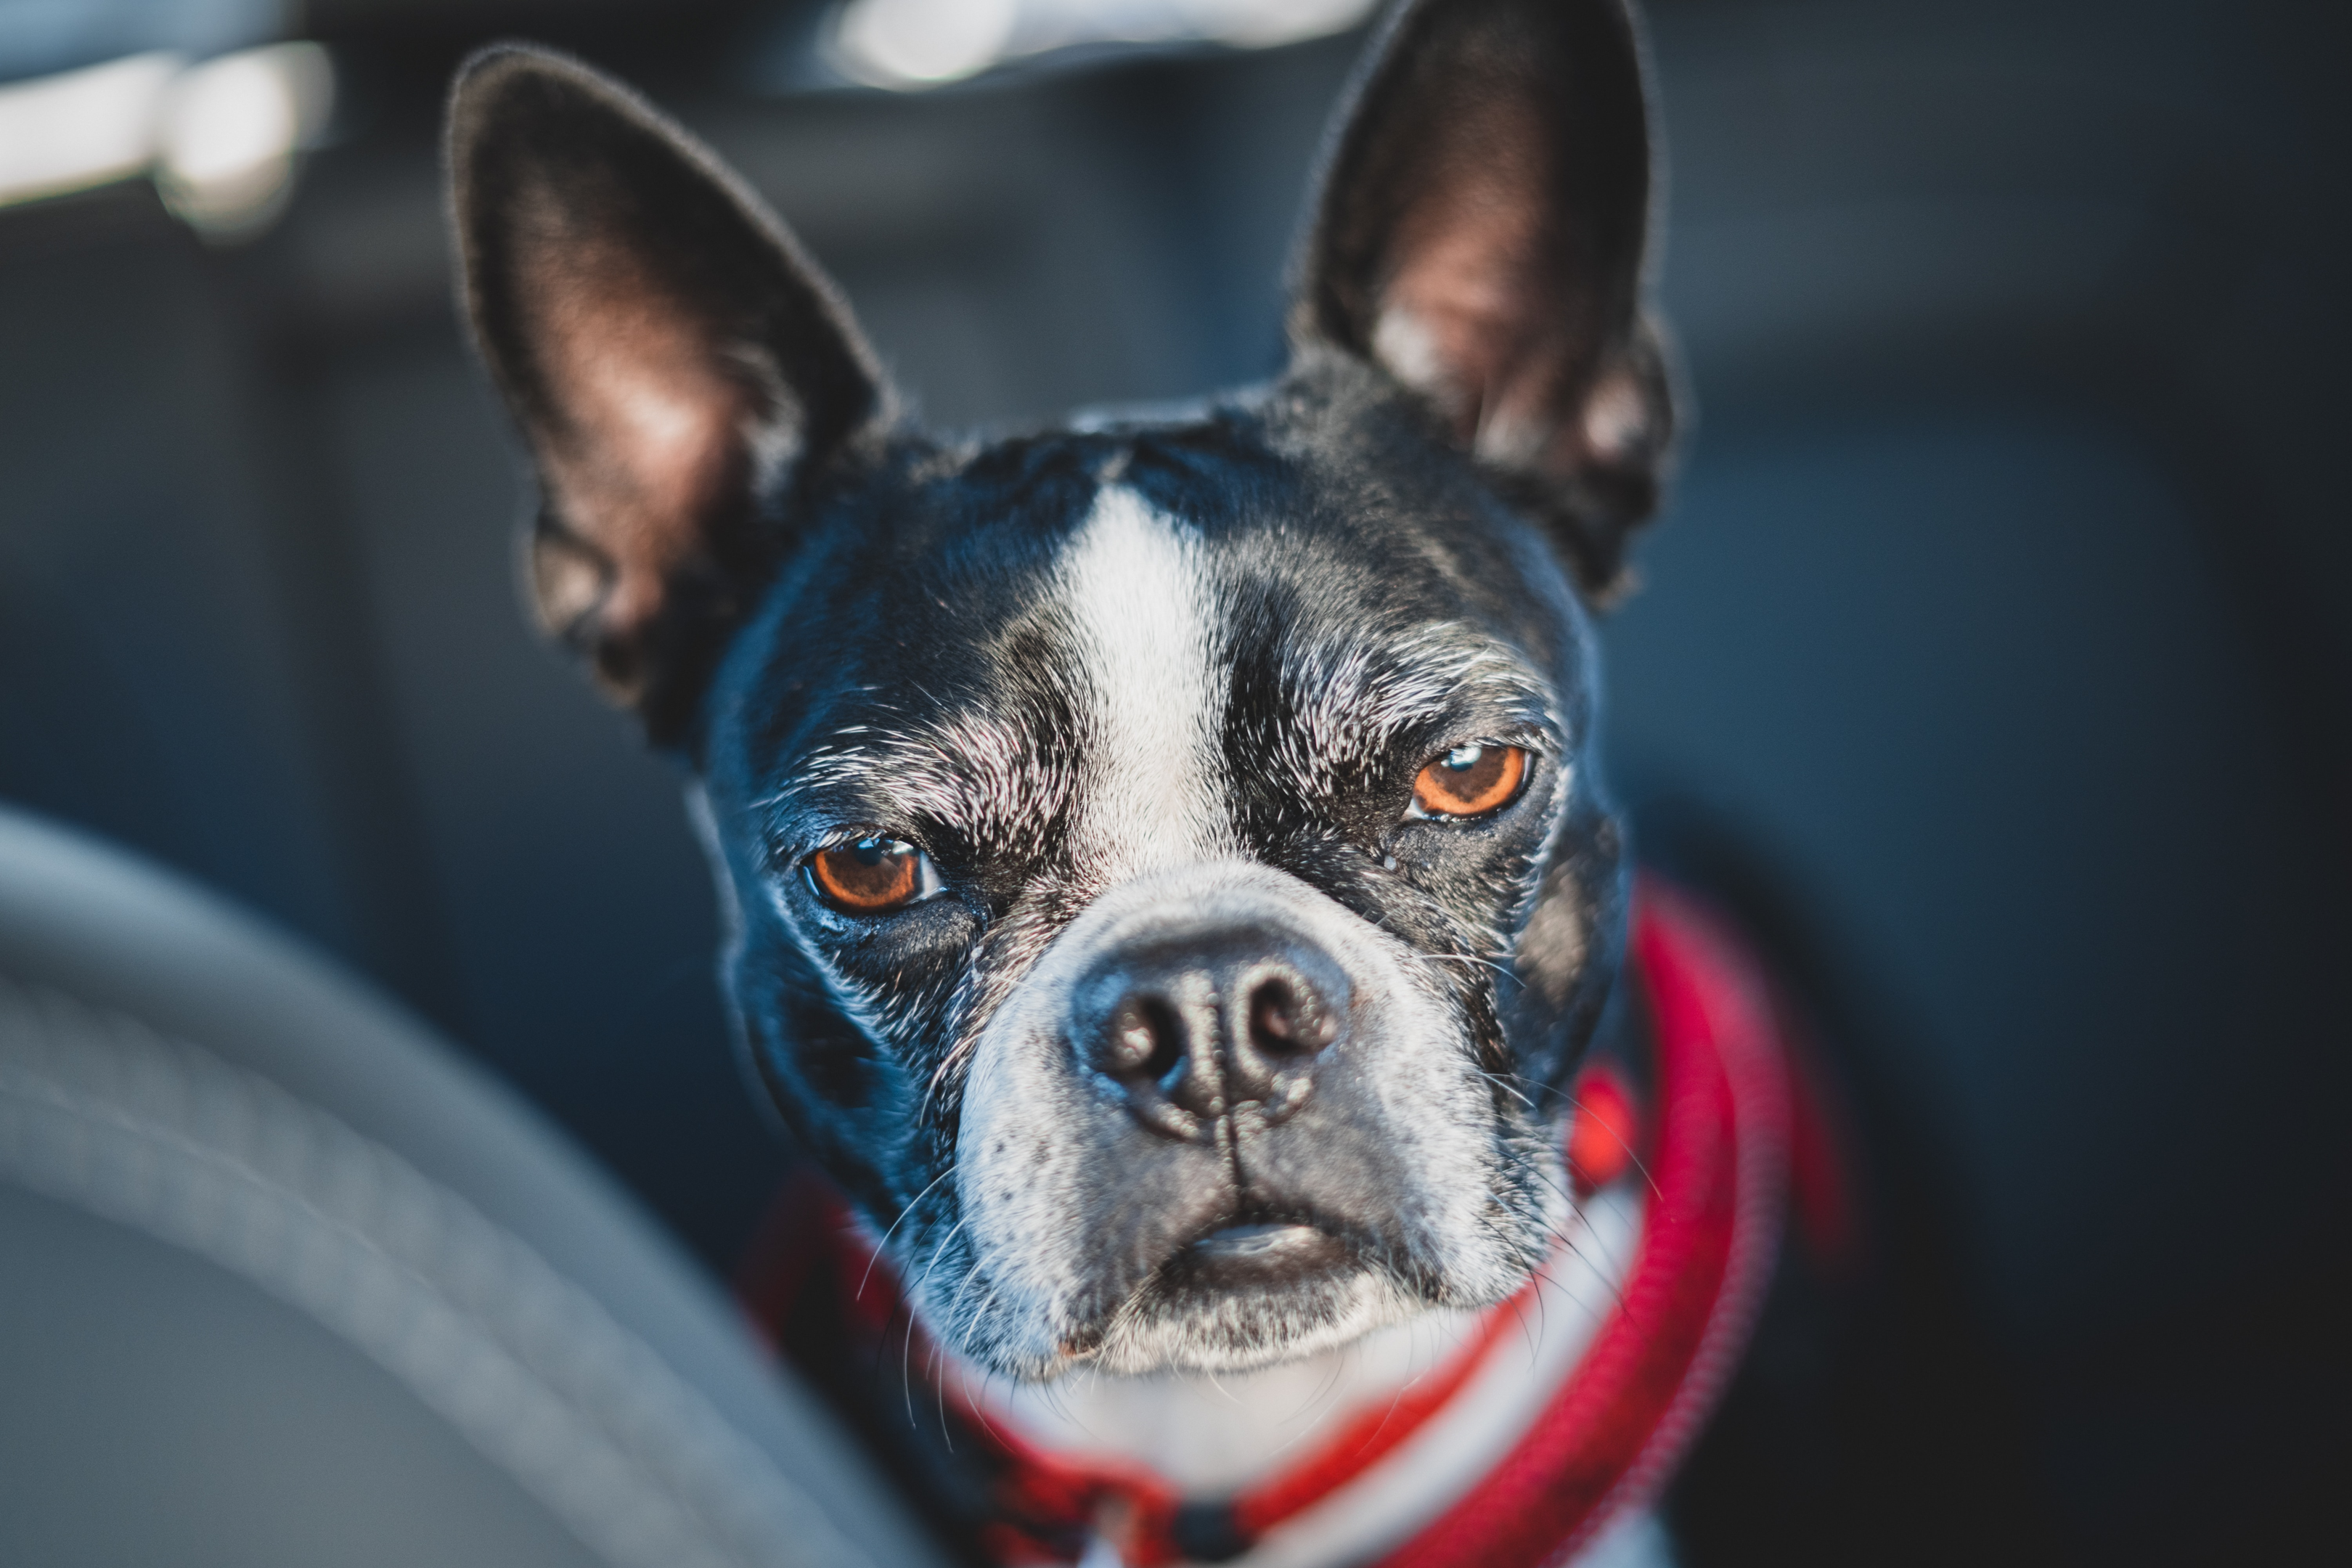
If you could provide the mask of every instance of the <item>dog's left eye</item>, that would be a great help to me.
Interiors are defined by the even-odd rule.
[[[1430,817],[1466,818],[1484,816],[1500,809],[1516,798],[1528,774],[1528,753],[1522,748],[1491,744],[1472,744],[1455,747],[1425,764],[1415,780],[1412,815]]]
[[[911,844],[878,834],[817,852],[805,862],[811,883],[824,901],[845,912],[866,915],[888,913],[911,903],[937,889],[937,878],[923,852]]]

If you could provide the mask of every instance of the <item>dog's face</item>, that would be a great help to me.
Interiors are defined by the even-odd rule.
[[[1006,1367],[1228,1365],[1339,1341],[1426,1303],[1485,1303],[1523,1283],[1561,1216],[1559,1174],[1522,1079],[1543,1080],[1615,914],[1617,858],[1587,755],[1589,656],[1576,602],[1541,542],[1431,454],[1410,419],[1344,404],[1377,392],[1336,369],[1197,423],[916,454],[838,496],[844,514],[748,626],[718,676],[732,721],[705,738],[702,774],[740,932],[730,956],[730,987],[769,1078],[812,1145],[869,1184],[871,1210],[900,1248],[929,1321],[954,1343]]]
[[[742,190],[636,101],[566,61],[503,50],[470,66],[452,110],[456,208],[478,338],[536,457],[544,494],[530,572],[541,616],[698,774],[697,802],[730,920],[725,977],[751,1057],[790,1123],[859,1203],[944,1342],[1008,1374],[1245,1366],[1334,1344],[1418,1310],[1502,1300],[1543,1260],[1567,1204],[1549,1114],[1607,993],[1620,944],[1624,868],[1592,759],[1593,657],[1580,595],[1614,580],[1625,531],[1649,510],[1672,415],[1640,297],[1649,164],[1633,28],[1616,1],[1438,0],[1393,19],[1341,124],[1303,255],[1288,374],[1191,418],[948,444],[906,426],[832,290]]]

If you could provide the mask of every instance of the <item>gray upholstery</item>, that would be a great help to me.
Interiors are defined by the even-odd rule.
[[[900,1564],[932,1561],[913,1525],[808,1395],[764,1359],[723,1300],[626,1200],[533,1114],[383,1001],[220,901],[58,827],[0,812],[0,1560],[12,1563],[464,1564]]]

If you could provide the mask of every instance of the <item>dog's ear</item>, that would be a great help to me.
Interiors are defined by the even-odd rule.
[[[528,583],[541,625],[583,655],[605,692],[640,713],[657,742],[676,738],[730,631],[789,542],[792,499],[826,468],[872,442],[889,418],[888,390],[836,293],[764,206],[704,150],[630,92],[576,62],[535,49],[505,45],[477,55],[458,73],[448,114],[449,179],[465,299],[479,351],[517,419],[538,469],[542,502],[529,545]]]
[[[1328,142],[1320,195],[1297,260],[1291,335],[1302,353],[1335,348],[1372,361],[1426,398],[1459,443],[1520,500],[1552,521],[1585,588],[1601,595],[1618,583],[1628,532],[1654,510],[1675,416],[1658,331],[1643,308],[1652,169],[1642,47],[1624,0],[1421,0],[1399,7],[1370,52]]]

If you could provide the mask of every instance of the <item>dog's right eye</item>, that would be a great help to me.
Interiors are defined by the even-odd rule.
[[[816,852],[805,862],[812,885],[825,902],[845,912],[865,915],[886,914],[906,906],[930,891],[936,880],[921,850],[902,840],[877,835]]]

